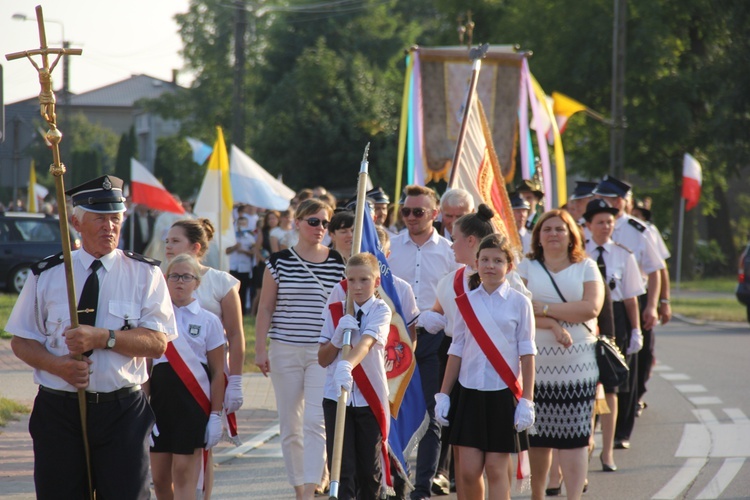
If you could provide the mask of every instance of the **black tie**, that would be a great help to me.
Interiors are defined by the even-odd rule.
[[[78,305],[78,323],[82,325],[87,325],[94,326],[97,314],[99,291],[99,280],[97,274],[98,269],[102,266],[101,260],[94,260],[89,268],[91,272],[84,284]],[[87,351],[83,354],[89,357],[93,351]]]
[[[361,329],[361,322],[363,314],[363,310],[361,309],[360,308],[356,315],[356,319]]]
[[[599,253],[596,261],[603,278],[606,284],[607,275],[606,272],[606,265],[603,256],[604,249],[602,246],[598,246],[597,249]]]

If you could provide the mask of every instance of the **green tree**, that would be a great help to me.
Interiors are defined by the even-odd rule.
[[[134,127],[131,126],[128,133],[123,133],[120,138],[115,163],[114,175],[122,179],[126,184],[130,183],[131,165],[131,158],[137,158],[137,141],[135,135]]]
[[[159,138],[157,142],[157,149],[154,167],[154,175],[174,194],[179,195],[181,199],[192,199],[196,196],[206,172],[205,166],[199,166],[193,161],[191,149],[185,139],[177,136]]]

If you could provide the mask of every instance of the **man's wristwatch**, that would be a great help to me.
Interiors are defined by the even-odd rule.
[[[116,343],[115,333],[114,330],[109,329],[109,337],[107,340],[105,349],[110,350],[114,348]]]

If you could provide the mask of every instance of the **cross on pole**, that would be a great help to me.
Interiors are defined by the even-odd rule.
[[[57,127],[55,107],[56,100],[52,85],[52,72],[63,55],[82,55],[82,49],[58,48],[49,48],[47,44],[42,7],[37,5],[36,12],[40,43],[40,48],[5,55],[8,61],[26,57],[38,72],[41,89],[39,96],[41,115],[50,127],[45,136],[52,146],[53,162],[49,170],[55,179],[61,239],[66,280],[71,329],[78,327],[75,285],[73,280],[72,257],[70,242],[66,200],[63,176],[66,167],[61,163],[59,143],[62,139],[62,134]],[[88,487],[88,496],[91,500],[95,498],[92,475],[91,460],[87,428],[87,403],[85,389],[78,389],[78,398],[87,471]],[[57,56],[51,66],[49,62],[50,54]],[[41,56],[41,66],[34,60],[33,56]],[[75,359],[82,360],[82,355],[77,355]],[[28,189],[35,189],[32,185]]]

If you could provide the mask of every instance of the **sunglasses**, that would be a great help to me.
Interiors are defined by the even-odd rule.
[[[167,275],[168,281],[175,282],[182,281],[186,283],[189,283],[193,281],[198,279],[197,277],[191,274],[180,274],[172,273]]]
[[[313,217],[306,219],[301,219],[305,222],[311,227],[317,227],[322,224],[322,226],[325,230],[327,228],[330,222],[330,221],[326,220],[322,220],[318,218],[314,217]]]
[[[420,218],[424,216],[428,209],[422,208],[415,208],[403,207],[400,211],[401,215],[405,218],[413,214],[415,218]]]

